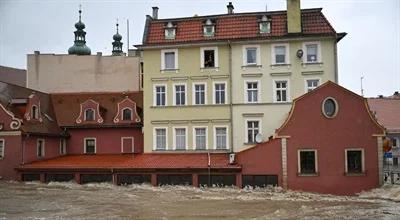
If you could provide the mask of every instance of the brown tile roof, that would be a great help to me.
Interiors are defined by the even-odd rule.
[[[24,87],[26,86],[26,70],[22,69],[12,68],[13,67],[0,66],[0,81],[16,85]]]
[[[51,94],[51,98],[53,103],[54,109],[59,126],[64,127],[75,126],[89,126],[84,124],[78,125],[76,122],[80,112],[80,104],[88,100],[88,99],[92,99],[99,103],[101,111],[101,115],[104,121],[100,126],[118,126],[112,121],[116,115],[118,106],[117,107],[118,102],[122,101],[127,95],[132,101],[136,102],[137,108],[137,112],[142,119],[143,115],[142,113],[143,101],[143,92],[125,92],[127,93],[117,92],[101,93],[95,92],[97,93],[63,93]],[[93,126],[99,126],[98,124]]]
[[[111,154],[85,155],[72,155],[64,156],[52,159],[35,162],[21,166],[20,169],[112,169],[190,169],[208,169],[208,155],[205,153],[151,153],[149,154],[141,154],[135,155],[129,154],[109,155]],[[230,165],[228,154],[219,154],[215,153],[210,155],[210,167],[213,169],[225,169],[227,168],[240,169],[240,165]]]
[[[162,44],[187,43],[192,42],[227,40],[254,39],[264,39],[288,36],[286,24],[286,11],[276,11],[274,12],[265,12],[245,13],[204,16],[170,19],[166,19],[150,20],[145,30],[145,37],[143,45]],[[320,8],[315,9],[305,9],[301,11],[302,16],[302,35],[327,35],[336,36],[336,32],[322,13]],[[270,15],[272,20],[271,33],[267,34],[259,34],[258,20],[264,15]],[[202,27],[204,21],[209,18],[216,20],[216,29],[214,37],[204,37]],[[164,27],[168,21],[175,22],[177,27],[176,34],[175,40],[166,40],[164,34]]]
[[[34,92],[40,99],[40,108],[43,120],[41,123],[37,122],[30,122],[23,120],[21,127],[22,131],[26,133],[49,134],[54,135],[58,135],[63,131],[58,127],[50,98],[48,94],[33,90],[23,87],[11,84],[0,82],[0,102],[19,119],[24,119],[25,109],[26,111],[26,104],[12,104],[9,102],[13,99],[26,99]]]
[[[371,110],[375,115],[375,116],[380,124],[386,128],[389,133],[400,133],[400,99],[384,98],[370,98],[369,100],[368,98],[368,103]]]

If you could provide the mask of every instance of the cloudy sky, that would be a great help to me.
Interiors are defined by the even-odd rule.
[[[78,6],[82,4],[83,16],[82,20],[86,24],[87,42],[93,53],[100,51],[104,54],[111,54],[111,48],[112,36],[115,32],[115,22],[118,17],[121,27],[120,32],[123,36],[126,51],[126,19],[130,20],[130,45],[141,44],[145,18],[145,14],[151,14],[151,6],[159,6],[159,18],[164,18],[226,13],[227,0],[164,0],[160,1],[144,0],[90,0],[45,0],[41,1],[27,0],[0,0],[0,65],[22,68],[26,68],[26,55],[36,50],[46,53],[67,53],[68,48],[73,44],[74,23],[78,21]],[[337,32],[345,32],[349,34],[338,44],[339,74],[339,83],[349,89],[360,94],[360,79],[363,75],[364,92],[365,96],[390,95],[400,90],[400,1],[396,0],[301,0],[301,8],[310,8],[323,7],[323,12]],[[267,10],[286,10],[286,0],[232,0],[236,12],[243,12],[264,11],[267,5]]]

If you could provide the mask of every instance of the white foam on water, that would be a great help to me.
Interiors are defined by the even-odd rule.
[[[361,198],[372,199],[380,199],[389,200],[397,202],[400,202],[400,185],[388,184],[384,184],[382,187],[374,189],[369,191],[365,191],[358,194],[358,196]]]

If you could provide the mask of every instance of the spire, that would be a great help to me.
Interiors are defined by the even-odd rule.
[[[86,32],[82,29],[85,29],[85,25],[81,20],[81,15],[82,11],[81,9],[81,5],[79,5],[79,20],[76,24],[75,22],[75,28],[77,29],[74,33],[75,36],[74,45],[68,49],[68,54],[83,55],[89,55],[92,53],[91,52],[90,48],[86,46],[86,42],[85,38]]]
[[[116,29],[116,34],[113,35],[114,42],[112,43],[113,47],[112,54],[114,56],[118,56],[122,55],[123,51],[122,52],[122,47],[123,43],[121,42],[122,38],[122,37],[119,33],[119,27],[118,20],[117,18]]]

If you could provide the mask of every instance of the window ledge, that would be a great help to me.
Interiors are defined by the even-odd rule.
[[[251,68],[262,68],[262,65],[254,64],[246,64],[248,65],[244,65],[243,64],[242,69]]]
[[[362,176],[366,176],[366,172],[364,171],[365,172],[357,173],[344,173],[345,176],[349,176],[350,177],[355,176],[353,177]]]
[[[163,73],[178,73],[179,71],[179,69],[161,69],[160,72]]]
[[[219,67],[201,67],[200,70],[201,72],[206,71],[219,71]]]
[[[319,176],[319,175],[318,171],[317,173],[297,173],[297,176],[302,177],[315,177]]]
[[[269,65],[272,67],[278,67],[283,66],[281,67],[289,66],[290,68],[291,64],[289,63],[277,63]]]
[[[303,62],[301,63],[303,66],[312,65],[318,65],[322,66],[323,64],[323,62]]]

